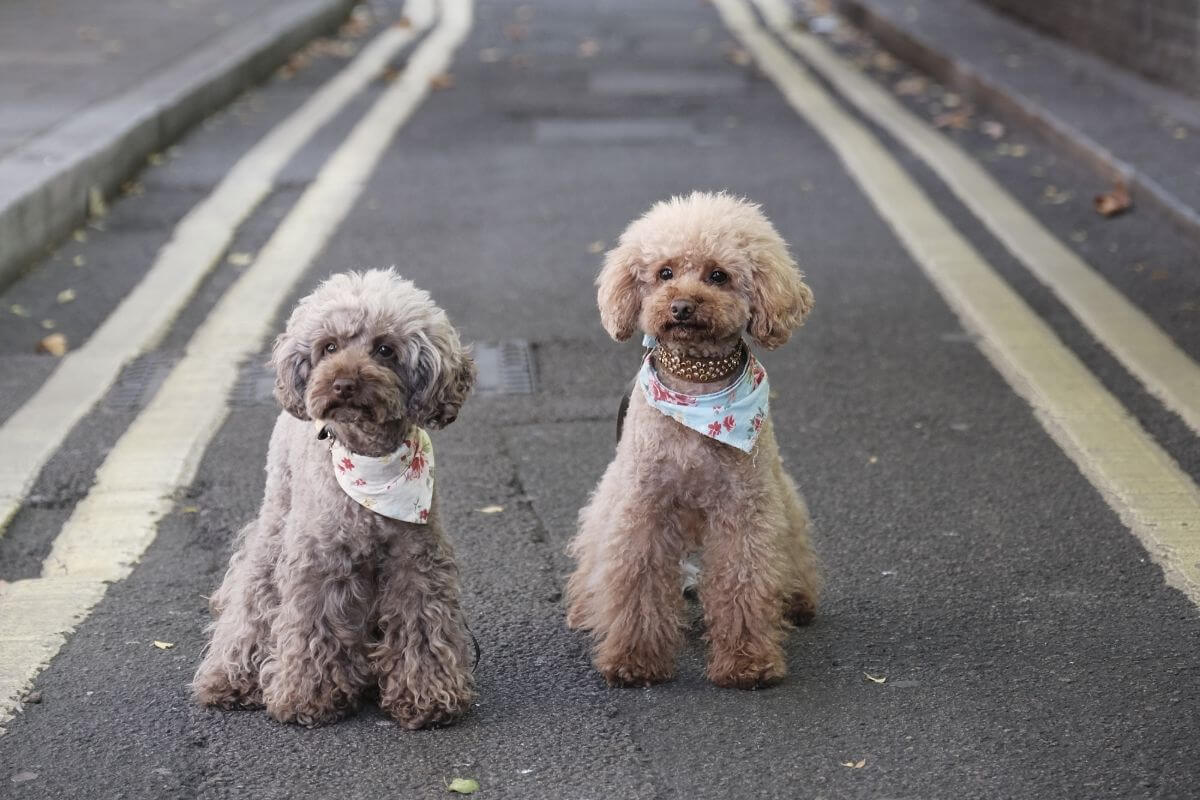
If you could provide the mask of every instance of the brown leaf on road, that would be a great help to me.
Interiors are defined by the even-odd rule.
[[[404,29],[412,27],[412,22],[410,18],[406,16],[400,16],[393,22],[393,26],[397,28],[402,28]]]
[[[943,113],[934,118],[933,123],[936,128],[951,128],[957,130],[968,130],[971,126],[973,109],[968,108],[964,108],[958,110]]]
[[[848,768],[857,769],[862,769],[865,765],[866,761],[865,759],[861,759],[857,761],[838,762],[843,766]]]
[[[898,94],[904,96],[912,96],[924,94],[928,87],[928,83],[927,79],[921,76],[911,76],[896,82],[893,86],[893,90]]]
[[[879,677],[871,675],[871,674],[864,672],[864,676],[869,680],[874,683],[881,684],[885,683],[887,679],[886,676]]]
[[[383,69],[380,75],[381,80],[386,83],[392,83],[399,77],[402,71],[401,69],[395,66],[389,65]]]
[[[61,333],[55,333],[47,336],[40,340],[37,346],[37,351],[49,354],[55,357],[61,357],[67,352],[68,346],[68,341],[65,335]]]
[[[165,650],[171,649],[175,647],[175,643],[158,640],[153,641],[153,646],[158,649]]]
[[[729,62],[738,66],[747,66],[752,62],[752,58],[748,51],[735,45],[728,45],[723,48],[723,55]]]
[[[455,79],[453,73],[443,73],[433,76],[430,80],[430,87],[436,91],[451,89],[455,87]]]
[[[980,131],[993,140],[997,140],[1003,137],[1005,133],[1005,127],[1002,123],[992,120],[984,121],[980,126]]]
[[[1127,188],[1124,183],[1118,183],[1112,190],[1096,195],[1094,199],[1095,211],[1105,217],[1112,217],[1122,213],[1130,208],[1132,204],[1132,200]]]

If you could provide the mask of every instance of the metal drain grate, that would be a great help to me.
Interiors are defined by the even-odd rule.
[[[478,368],[478,375],[475,391],[486,394],[532,394],[535,389],[535,382],[533,356],[529,343],[524,340],[508,340],[497,343],[476,343],[472,351]]]

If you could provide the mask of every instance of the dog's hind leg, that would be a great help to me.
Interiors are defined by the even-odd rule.
[[[278,600],[272,580],[273,560],[263,557],[259,550],[263,543],[256,537],[259,521],[248,524],[240,536],[241,546],[233,558],[221,585],[209,602],[215,617],[210,627],[211,639],[192,683],[193,696],[198,703],[226,708],[262,705],[262,695],[259,683],[259,668],[265,656],[270,630],[270,617]]]
[[[451,551],[437,527],[436,512],[427,525],[412,525],[404,535],[393,538],[383,561],[376,614],[380,638],[370,649],[370,662],[380,688],[380,706],[407,728],[415,729],[450,721],[467,712],[475,695],[470,656],[470,639],[460,605],[458,575]]]
[[[786,618],[794,624],[801,625],[811,622],[816,613],[821,585],[821,577],[817,558],[812,546],[809,534],[811,523],[807,508],[791,477],[784,473],[782,477],[782,488],[788,525],[781,538],[780,546],[785,556],[784,593],[784,611]]]

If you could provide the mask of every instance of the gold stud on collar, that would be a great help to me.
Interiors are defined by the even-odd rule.
[[[731,377],[742,367],[746,349],[745,343],[741,340],[729,355],[713,358],[693,358],[684,356],[666,349],[659,343],[653,352],[656,367],[674,377],[693,382],[702,383],[716,382]]]

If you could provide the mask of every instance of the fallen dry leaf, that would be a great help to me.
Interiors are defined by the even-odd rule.
[[[864,672],[865,677],[872,682],[877,684],[881,684],[885,683],[887,679],[886,676],[881,677],[877,677],[870,674]]]
[[[185,513],[190,514],[199,512],[199,507],[194,505],[188,505],[180,508],[180,513]]]
[[[40,323],[41,327],[46,330],[52,330],[56,328],[56,322],[52,319],[43,319]]]
[[[904,96],[913,96],[923,94],[926,90],[928,86],[928,82],[924,77],[918,76],[912,76],[900,80],[894,84],[893,89],[897,94]]]
[[[502,512],[504,510],[503,506],[499,505],[488,505],[477,510],[481,513],[488,514],[493,514]]]
[[[389,65],[383,69],[380,75],[381,80],[386,83],[392,83],[401,75],[401,69],[395,66]]]
[[[406,16],[399,16],[393,23],[393,27],[405,29],[412,27],[412,22],[410,18]]]
[[[473,779],[459,778],[455,778],[445,785],[448,791],[465,795],[474,793],[479,790],[480,786],[479,782]]]
[[[748,51],[740,47],[732,45],[724,47],[723,55],[729,62],[738,66],[746,66],[751,63],[752,58]]]
[[[242,267],[250,265],[253,261],[254,255],[248,252],[233,252],[227,258],[227,262],[234,266]]]
[[[175,647],[175,643],[157,640],[153,640],[153,646],[161,650],[167,650],[171,649]]]
[[[445,90],[454,88],[455,84],[455,79],[453,73],[441,73],[430,78],[430,87],[434,90]]]
[[[954,111],[943,113],[934,118],[933,123],[936,128],[951,128],[957,130],[965,130],[971,127],[972,110],[967,108]]]
[[[600,44],[596,39],[590,38],[586,38],[579,43],[577,50],[578,56],[585,59],[594,57],[600,52],[601,48]]]
[[[40,340],[37,347],[38,352],[44,352],[56,357],[61,357],[67,352],[68,346],[67,338],[61,333],[55,333],[47,336]]]
[[[587,252],[591,254],[598,254],[604,251],[605,247],[605,242],[601,240],[597,240],[590,243],[587,247]]]
[[[866,761],[865,759],[861,759],[857,761],[838,762],[843,766],[848,768],[857,769],[862,769],[865,765]]]
[[[56,296],[56,300],[60,304],[70,303],[76,299],[76,294],[74,290],[70,288],[68,288],[59,292]]]
[[[82,229],[78,229],[73,232],[73,239],[78,242],[83,243],[87,241],[87,234],[85,230]]]
[[[1047,185],[1043,192],[1043,199],[1047,202],[1054,205],[1060,205],[1070,200],[1073,196],[1073,192],[1066,190],[1059,190],[1055,185]]]
[[[93,187],[89,190],[88,197],[88,214],[92,217],[102,217],[106,215],[107,211],[107,207],[103,193],[99,187]]]
[[[991,120],[983,122],[980,126],[980,130],[987,136],[995,140],[1002,138],[1005,133],[1005,127],[1002,123]]]
[[[78,254],[73,257],[72,261],[73,265],[77,267],[81,267],[86,264],[86,260],[83,255]]]
[[[11,313],[16,316],[26,318],[30,316],[30,312],[23,306],[19,304],[11,304],[10,309]]]
[[[870,464],[874,464],[878,462],[878,457],[874,455],[873,455],[868,458],[868,463]]]
[[[884,51],[877,51],[872,58],[872,65],[879,70],[886,72],[893,72],[898,68],[899,64],[891,54]]]
[[[1105,217],[1112,217],[1122,213],[1130,208],[1132,204],[1131,197],[1126,186],[1122,183],[1118,183],[1112,190],[1095,196],[1094,201],[1095,211]]]

